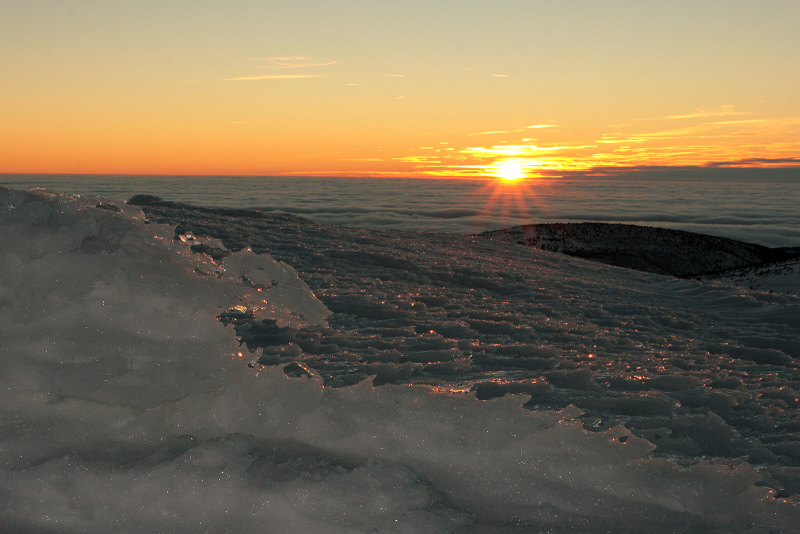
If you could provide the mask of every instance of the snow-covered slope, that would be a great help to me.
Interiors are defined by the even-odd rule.
[[[670,229],[624,224],[592,223],[552,223],[520,226],[477,234],[481,237],[509,242],[598,261],[609,264],[638,270],[681,277],[690,277],[787,260],[791,256],[785,251],[724,238]]]
[[[718,273],[701,276],[702,279],[721,281],[752,289],[777,293],[800,295],[800,260],[794,259],[785,261],[740,268]]]

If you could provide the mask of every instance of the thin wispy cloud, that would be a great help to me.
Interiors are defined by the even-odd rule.
[[[536,124],[527,126],[520,128],[508,130],[499,130],[476,132],[467,134],[467,136],[489,135],[514,133],[523,132],[529,129],[542,129],[557,128],[558,125],[550,123],[544,123],[542,124]]]
[[[751,119],[747,120],[743,120],[723,121],[716,121],[708,123],[710,125],[727,125],[748,124],[752,124],[765,123],[769,121],[766,119]]]
[[[318,78],[329,75],[325,73],[312,72],[293,74],[285,74],[278,72],[287,69],[316,69],[337,64],[337,61],[317,61],[305,56],[273,56],[269,57],[259,57],[254,59],[262,64],[259,66],[260,70],[266,70],[268,73],[225,78],[224,81],[247,81],[270,80],[302,79],[305,78]]]
[[[773,121],[768,119],[749,119],[745,120],[716,121],[702,122],[676,129],[662,130],[650,132],[640,132],[626,135],[620,134],[606,134],[595,142],[605,144],[640,143],[659,140],[682,139],[721,139],[762,133],[761,130],[772,125]],[[761,129],[748,129],[743,127],[755,127],[756,125]]]
[[[703,111],[699,111],[694,113],[682,115],[677,115],[664,117],[664,119],[669,119],[673,120],[678,119],[691,119],[695,118],[718,117],[727,116],[744,115],[748,115],[752,113],[748,112],[723,111],[713,112]]]
[[[467,136],[492,135],[495,134],[500,134],[513,133],[522,131],[524,130],[496,130],[494,131],[490,131],[478,132],[467,134]]]
[[[269,75],[249,76],[226,78],[225,81],[252,81],[256,80],[279,79],[290,79],[313,78],[317,78],[327,76],[324,74],[302,74],[292,75],[286,74],[282,75],[278,74],[273,74]]]
[[[266,61],[284,62],[307,61],[311,58],[307,56],[271,56],[267,57],[258,57],[254,59]]]
[[[499,156],[521,156],[527,154],[533,154],[541,152],[549,152],[565,150],[575,150],[589,148],[594,148],[594,145],[574,146],[548,146],[526,145],[497,145],[490,147],[468,147],[459,152],[473,155],[477,157],[487,157],[491,158]]]
[[[711,110],[699,109],[690,113],[647,118],[638,120],[648,121],[653,120],[680,120],[700,118],[745,115],[750,115],[754,113],[750,112],[736,111],[734,106],[730,105],[724,105],[715,110]]]
[[[439,156],[404,156],[406,157],[391,158],[399,162],[410,163],[441,163]]]
[[[263,68],[289,69],[300,68],[309,68],[327,66],[333,65],[339,63],[336,61],[325,61],[321,62],[312,60],[312,58],[304,56],[287,56],[283,57],[263,57],[255,58],[256,60],[264,63]]]

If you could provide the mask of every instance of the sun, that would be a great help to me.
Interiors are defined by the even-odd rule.
[[[505,159],[495,161],[489,169],[491,174],[507,181],[514,181],[520,179],[525,178],[526,174],[524,168],[524,164],[522,161],[515,159]]]

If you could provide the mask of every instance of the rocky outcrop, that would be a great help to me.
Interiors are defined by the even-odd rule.
[[[776,249],[720,237],[677,230],[625,224],[591,223],[554,223],[528,225],[481,233],[479,237],[510,242],[637,270],[686,278],[723,272],[735,269],[786,261],[797,255],[793,249]]]

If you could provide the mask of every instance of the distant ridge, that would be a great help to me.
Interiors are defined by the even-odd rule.
[[[788,248],[776,249],[726,238],[684,231],[636,225],[586,222],[582,223],[554,223],[526,225],[476,234],[480,237],[514,243],[592,260],[612,265],[643,271],[685,278],[724,272],[729,270],[786,261],[798,256],[798,250]]]

